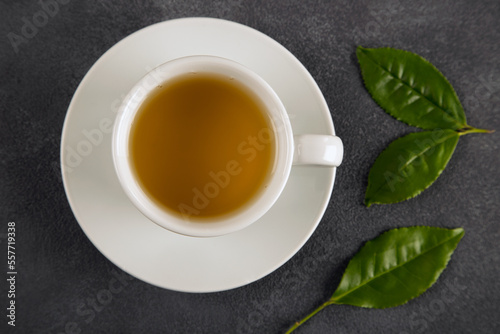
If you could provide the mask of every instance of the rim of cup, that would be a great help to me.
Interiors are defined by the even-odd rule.
[[[164,63],[150,71],[138,81],[125,97],[118,111],[115,122],[112,140],[112,153],[115,169],[120,183],[125,193],[139,211],[155,223],[164,228],[173,232],[194,237],[214,237],[238,231],[254,223],[272,207],[284,189],[291,169],[294,149],[292,129],[285,108],[277,95],[268,83],[253,71],[234,61],[220,57],[205,55],[178,58]],[[130,160],[129,149],[129,140],[132,125],[141,105],[157,87],[175,78],[190,73],[208,73],[226,76],[245,86],[264,106],[275,135],[274,154],[274,164],[266,182],[262,185],[262,189],[247,203],[241,207],[224,215],[201,219],[194,216],[184,216],[163,207],[150,197],[142,188],[136,177]]]

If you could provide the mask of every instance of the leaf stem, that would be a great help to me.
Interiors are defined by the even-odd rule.
[[[331,300],[328,300],[317,308],[312,312],[302,319],[294,324],[285,334],[287,334],[291,333],[297,328],[308,320],[312,317],[317,313],[327,306],[333,303],[332,302]]]
[[[473,127],[468,126],[464,128],[456,131],[460,134],[460,136],[472,133],[491,133],[495,131],[495,130],[478,129]]]

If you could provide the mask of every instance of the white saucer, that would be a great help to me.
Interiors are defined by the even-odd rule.
[[[326,208],[332,191],[336,169],[320,167],[293,167],[287,186],[278,201],[264,217],[246,229],[226,236],[201,239],[182,236],[163,229],[146,218],[134,207],[123,192],[115,175],[111,154],[111,129],[116,110],[124,96],[145,73],[163,62],[179,57],[199,54],[220,56],[234,60],[248,67],[264,78],[275,90],[289,112],[294,134],[334,134],[331,116],[323,96],[310,74],[292,54],[274,40],[251,28],[229,21],[204,18],[187,18],[163,22],[145,28],[127,37],[115,45],[98,60],[83,79],[74,96],[67,112],[62,135],[61,159],[64,184],[71,207],[80,225],[93,244],[113,263],[130,274],[153,285],[173,290],[189,292],[209,292],[226,290],[246,285],[267,275],[285,263],[301,248],[314,231]]]

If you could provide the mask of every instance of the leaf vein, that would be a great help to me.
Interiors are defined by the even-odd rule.
[[[424,95],[424,94],[413,87],[408,83],[401,78],[396,74],[394,74],[389,70],[385,67],[380,64],[368,54],[364,53],[367,57],[369,59],[377,66],[379,67],[395,79],[399,80],[411,90],[422,97],[447,115],[451,117],[451,121],[459,126],[459,128],[464,126],[465,125],[459,122],[459,121],[455,119],[455,117],[454,113],[440,105],[435,101],[428,96]]]
[[[422,155],[431,148],[443,143],[457,134],[454,132],[449,134],[450,135],[446,137],[441,141],[435,141],[433,146],[427,148],[422,152],[417,155],[411,159],[402,166],[397,169],[397,172],[398,170],[400,176],[402,176],[403,170],[406,170],[407,166],[412,162],[418,157]],[[372,193],[374,194],[378,193],[386,184],[387,180],[383,183],[378,186],[378,188]],[[409,176],[405,176],[406,179]]]
[[[400,267],[404,269],[413,276],[420,280],[422,280],[421,277],[416,274],[415,274],[407,268],[403,266],[404,267]]]
[[[414,157],[412,157],[400,168],[397,170],[401,172],[402,170],[406,169],[408,165],[416,159],[424,155],[430,149],[442,144],[457,134],[453,133],[452,133],[448,136],[444,137],[444,139],[440,141],[440,140],[435,141],[433,144],[427,147],[423,150],[420,152],[416,154],[414,154]]]
[[[437,244],[422,252],[410,259],[405,262],[394,267],[377,275],[376,275],[365,282],[341,294],[341,295],[334,298],[332,297],[333,300],[338,300],[358,289],[376,279],[382,276],[391,272],[396,269],[405,265],[419,257],[443,245],[449,241],[460,236],[459,234],[446,239],[446,240]]]

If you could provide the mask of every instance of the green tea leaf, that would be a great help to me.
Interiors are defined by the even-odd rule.
[[[389,48],[370,49],[358,47],[356,52],[365,85],[374,100],[388,113],[397,119],[410,125],[430,130],[435,129],[461,129],[467,127],[465,114],[461,104],[452,86],[439,70],[422,57],[411,52]]]
[[[330,299],[330,303],[339,304],[346,304],[371,308],[385,308],[400,305],[418,296],[428,289],[438,278],[446,266],[451,256],[465,232],[462,228],[448,229],[422,226],[390,230],[371,241],[367,242],[348,264],[338,288]]]
[[[334,304],[346,304],[370,308],[385,308],[401,305],[425,292],[437,280],[449,261],[459,242],[465,234],[463,228],[449,229],[422,226],[389,230],[371,241],[367,242],[351,260],[346,269],[339,285],[331,298],[291,326],[285,334],[291,333],[327,306]]]
[[[369,173],[368,180],[368,185],[365,196],[365,203],[368,207],[375,203],[379,204],[396,203],[416,196],[432,184],[445,168],[454,151],[460,135],[454,130],[436,130],[430,131],[413,133],[397,139],[390,144],[377,158]]]

